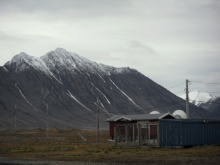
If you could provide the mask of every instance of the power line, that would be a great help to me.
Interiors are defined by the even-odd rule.
[[[49,118],[66,119],[70,118],[75,117],[73,118],[78,117],[82,117],[91,115],[95,115],[96,114],[95,110],[94,112],[82,115],[72,116],[67,117],[63,117],[59,118],[50,116]],[[161,108],[174,105],[183,103],[186,101],[182,101],[178,102],[169,104],[156,107],[141,109],[144,110],[148,110]],[[108,114],[115,113],[125,113],[123,112],[114,111],[108,112],[102,111],[104,112],[98,112],[101,113],[107,113],[105,114],[110,113]],[[128,112],[137,112],[138,109],[130,111],[125,111]]]
[[[178,92],[172,94],[182,93],[180,92],[186,92],[184,91],[180,91]]]
[[[7,44],[7,45],[10,50],[12,54],[13,56],[14,54],[12,50],[5,37],[3,32],[0,30],[4,39]]]
[[[168,88],[165,89],[168,89],[173,88],[184,84],[186,83],[182,83]]]
[[[149,108],[143,109],[141,110],[146,110],[159,109],[165,107],[174,105],[178,104],[185,103],[185,101],[179,101],[181,102],[177,102],[169,104],[156,107]],[[59,118],[50,116],[49,118],[62,119],[66,119],[74,117],[74,118],[77,117],[82,117],[86,116],[95,115],[96,114],[95,110],[93,113],[91,113],[83,115],[74,116],[64,117]],[[116,113],[114,114],[120,113],[124,113],[124,112],[112,111],[111,112],[107,112],[110,113]],[[125,111],[128,112],[137,112],[137,108],[136,110],[129,111]],[[106,114],[108,113],[106,112],[102,111],[104,112],[98,112],[101,113],[106,113]]]
[[[74,117],[75,118],[76,117],[89,116],[94,114],[95,116],[96,112],[95,110],[93,113],[91,113],[83,115],[79,115],[66,117],[61,117],[57,119],[69,119],[70,117],[70,119]],[[57,117],[49,116],[49,118],[55,118]]]
[[[174,105],[178,104],[185,103],[185,101],[179,101],[181,102],[177,102],[169,104],[156,107],[149,108],[143,109],[141,109],[146,111],[147,110],[158,109]],[[91,113],[83,115],[74,116],[64,117],[59,118],[57,117],[48,116],[48,117],[52,119],[52,118],[55,119],[65,119],[69,118],[73,117],[71,118],[81,117],[94,115],[96,114],[95,110],[93,113]],[[99,113],[105,113],[105,114],[109,113],[109,116],[114,116],[116,114],[125,113],[125,112],[115,112],[117,111],[105,112],[104,111]],[[126,113],[128,112],[137,112],[137,108],[136,110],[128,111],[127,110]],[[38,115],[37,115],[38,117],[40,116]],[[42,116],[45,117],[46,117],[46,116]],[[114,114],[112,114],[113,112]]]
[[[209,84],[220,84],[220,83],[213,83],[201,82],[197,82],[191,81],[189,82],[196,83]]]
[[[174,105],[178,104],[185,103],[185,101],[182,101],[178,102],[169,104],[156,107],[149,108],[143,109],[141,110],[146,110],[159,109],[165,107]],[[85,115],[72,116],[72,117],[76,118],[74,117],[82,117],[86,116],[95,115],[96,113],[97,112],[92,112],[94,113],[90,113]],[[112,111],[108,113],[115,113],[113,115],[122,113],[126,113],[124,112]],[[59,119],[66,119],[71,118],[71,115],[70,117],[63,117],[59,118],[53,117],[54,118]],[[136,110],[128,111],[125,112],[137,112],[137,108]],[[106,113],[107,115],[107,112],[103,112],[105,111],[101,112],[98,113]],[[52,117],[50,115],[50,118],[52,118]],[[73,119],[69,119],[71,120]]]
[[[71,118],[82,117],[91,115],[95,115],[96,112],[95,111],[93,112],[88,114],[82,115],[73,116],[65,117],[58,118],[56,117],[49,116],[49,118],[62,119],[66,119]],[[149,108],[145,109],[142,109],[143,110],[147,110],[158,109],[165,107],[174,105],[179,104],[184,102],[186,101],[180,101],[182,102],[177,102],[169,104],[156,107]],[[119,113],[134,112],[138,112],[136,111],[141,109],[137,109],[135,110],[123,112],[113,111],[108,111],[106,109],[107,112],[104,111],[102,112],[99,113],[104,113],[109,115],[113,113]],[[45,118],[47,116],[44,116],[38,113],[37,115],[35,112],[34,116],[35,114],[36,116]],[[157,96],[155,97],[151,97],[143,100],[145,100],[159,97],[163,97],[161,96]],[[183,83],[170,87],[171,88],[182,85],[183,84],[185,83]],[[185,91],[181,91],[177,92],[178,93],[183,92]],[[168,94],[161,94],[164,95],[170,95]],[[176,93],[172,93],[175,94],[176,94]],[[168,87],[167,89],[169,89]]]
[[[193,101],[201,103],[205,103],[210,104],[215,103],[216,104],[220,104],[220,102],[216,102],[208,101],[201,101],[191,100],[189,101]]]
[[[206,92],[207,93],[220,93],[220,92]],[[205,92],[201,92],[204,93],[205,93]]]
[[[189,93],[195,92],[204,93],[220,93],[220,92],[209,92],[197,91],[190,91]]]
[[[159,95],[161,96],[157,95],[153,97],[149,97],[145,99],[142,100],[148,100],[156,98],[160,98],[164,96],[165,95],[170,95],[170,93],[168,94],[163,94]],[[180,92],[172,93],[173,94],[177,94],[182,92],[186,92],[184,91],[178,91]]]
[[[177,102],[169,104],[156,107],[149,108],[143,109],[141,110],[146,110],[159,109],[165,107],[174,105],[178,104],[185,103],[185,101],[179,101],[181,102]],[[123,113],[125,112],[121,112],[111,111],[111,113]],[[137,112],[137,108],[135,111],[134,110],[130,111],[125,111],[127,112]],[[104,113],[103,111],[102,113]]]

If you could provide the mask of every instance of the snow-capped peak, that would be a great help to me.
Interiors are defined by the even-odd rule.
[[[109,66],[102,64],[97,63],[80,56],[74,53],[69,52],[62,48],[58,48],[53,51],[48,52],[48,53],[41,57],[36,57],[30,56],[23,52],[13,57],[13,59],[5,64],[6,67],[12,64],[16,67],[16,71],[21,71],[30,66],[49,74],[57,72],[59,73],[60,69],[66,69],[75,72],[76,70],[80,72],[83,71],[93,72],[103,74],[109,75],[109,73],[119,73],[131,70],[128,68],[117,68],[110,66]]]
[[[15,71],[18,72],[24,70],[30,66],[34,67],[35,68],[43,71],[48,70],[44,67],[46,67],[44,63],[40,58],[36,57],[30,56],[23,52],[21,52],[21,53],[13,57],[11,61],[7,62],[4,66],[6,66],[6,67],[11,65],[15,66]]]
[[[196,90],[189,92],[189,101],[190,103],[194,103],[195,105],[199,105],[199,104],[208,102],[209,100],[213,98],[213,96],[211,94],[204,92]],[[178,96],[184,99],[186,98],[186,95],[180,95],[182,96]]]
[[[31,57],[32,56],[28,56],[26,53],[22,52],[21,53],[14,56],[11,61],[9,61],[4,65],[10,65],[12,63],[20,64],[21,63],[24,61],[27,61],[24,59],[27,59]]]
[[[59,72],[59,69],[57,68],[67,69],[74,72],[75,70],[79,71],[83,71],[99,73],[108,75],[109,71],[110,72],[120,73],[124,71],[128,71],[130,69],[124,68],[117,68],[110,66],[105,65],[94,62],[88,59],[78,55],[75,53],[73,53],[69,52],[62,48],[57,48],[56,50],[49,52],[45,55],[41,57],[41,58],[50,69],[54,71]]]

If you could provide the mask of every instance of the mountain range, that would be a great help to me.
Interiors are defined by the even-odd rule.
[[[220,118],[220,99],[219,95],[217,98],[217,96],[213,96],[210,94],[206,92],[196,90],[192,90],[194,91],[189,92],[189,100],[190,100],[189,102],[199,107],[201,107],[205,109],[213,114],[218,118]],[[184,95],[179,96],[184,99],[185,99],[186,96]]]
[[[15,123],[14,121],[16,115],[16,123],[18,128],[41,128],[46,126],[47,106],[48,104],[48,113],[50,127],[68,127],[80,129],[96,129],[96,112],[98,106],[100,111],[100,128],[106,129],[108,126],[105,120],[117,114],[140,114],[149,113],[154,110],[158,111],[162,113],[167,112],[171,113],[179,109],[185,111],[185,101],[173,94],[169,91],[149,78],[134,69],[127,67],[118,68],[97,63],[89,60],[74,53],[69,52],[62,48],[58,48],[48,53],[41,57],[33,57],[23,52],[13,57],[11,61],[7,62],[4,66],[0,66],[0,128],[13,128]],[[190,103],[190,118],[212,118],[216,117],[210,111]],[[97,97],[101,100],[97,103]]]

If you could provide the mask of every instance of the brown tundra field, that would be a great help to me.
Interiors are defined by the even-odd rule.
[[[99,144],[96,140],[96,131],[90,131],[71,129],[59,129],[55,128],[49,130],[48,135],[45,129],[39,129],[25,130],[17,130],[16,134],[13,130],[0,130],[0,165],[7,164],[20,164],[18,165],[27,164],[61,165],[84,164],[101,164],[105,165],[112,164],[170,164],[220,164],[220,145],[210,145],[196,146],[188,148],[166,148],[145,146],[140,148],[136,147],[132,148],[115,147],[113,143],[108,141],[110,138],[108,131],[100,131],[100,139]]]

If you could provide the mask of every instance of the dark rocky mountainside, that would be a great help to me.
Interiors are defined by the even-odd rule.
[[[217,117],[218,118],[220,118],[220,97],[214,97],[210,99],[205,102],[202,102],[196,106],[201,107],[207,110]],[[194,102],[193,103],[194,105]]]
[[[28,55],[23,52],[13,57],[13,59],[0,68],[0,128],[13,128],[14,124],[15,106],[16,104],[17,122],[17,128],[37,128],[46,126],[46,106],[48,103],[49,109],[49,123],[50,127],[67,127],[85,129],[96,129],[96,124],[97,97],[100,97],[100,128],[108,128],[106,119],[118,114],[139,114],[148,113],[154,110],[161,112],[172,112],[178,109],[185,110],[185,101],[175,95],[134,69],[126,68],[117,68],[96,63],[75,54],[67,51],[61,48],[54,50],[39,58],[33,57]],[[190,103],[190,118],[212,118],[213,116],[206,110]]]
[[[219,118],[220,118],[220,97],[216,98],[215,100],[211,100],[206,103],[202,103],[198,106],[203,108],[206,109]]]

